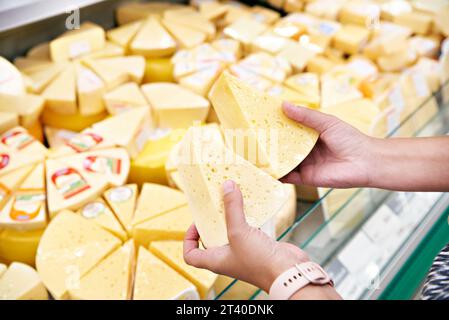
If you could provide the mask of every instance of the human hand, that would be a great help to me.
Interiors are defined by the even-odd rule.
[[[369,173],[370,169],[369,161],[371,157],[370,153],[372,149],[370,147],[374,139],[362,133],[350,125],[333,116],[303,107],[298,106],[285,102],[283,105],[283,111],[289,118],[316,130],[320,135],[317,143],[311,152],[306,158],[298,167],[281,179],[282,182],[296,184],[301,184],[319,187],[348,188],[351,187],[364,187],[369,185],[370,181]]]

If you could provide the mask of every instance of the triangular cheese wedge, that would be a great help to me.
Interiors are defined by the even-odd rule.
[[[41,59],[26,57],[19,57],[15,59],[14,60],[14,65],[22,72],[27,73],[31,73],[40,70],[49,68],[53,66],[54,64],[51,60],[47,59]]]
[[[136,225],[133,229],[133,237],[139,245],[147,247],[150,242],[164,240],[182,240],[184,237],[187,230],[192,224],[192,217],[187,205],[184,206],[148,220]]]
[[[8,173],[4,175],[0,176],[0,210],[3,206],[12,194],[32,171],[35,165],[29,165],[15,170]]]
[[[0,134],[19,125],[19,119],[18,115],[14,112],[2,111],[0,111]]]
[[[134,262],[136,253],[136,249],[133,240],[130,240],[107,257],[83,277],[82,277],[78,287],[69,291],[70,298],[77,300],[127,300],[131,299],[134,267]]]
[[[14,228],[20,230],[32,230],[41,229],[45,227],[47,223],[45,177],[44,167],[43,163],[39,163],[33,170],[27,178],[23,182],[5,206],[0,212],[0,227]]]
[[[302,73],[290,77],[285,81],[285,85],[301,94],[303,96],[307,106],[314,108],[320,108],[320,84],[318,75],[314,73]]]
[[[210,67],[204,69],[192,74],[183,77],[178,81],[180,85],[191,90],[196,93],[202,96],[207,96],[210,89],[221,73],[224,67],[222,63],[216,62],[218,63],[211,64]]]
[[[228,7],[224,4],[221,3],[217,1],[204,1],[199,4],[199,12],[210,21],[216,21],[219,19],[223,18],[226,14],[228,10]]]
[[[307,97],[296,91],[286,86],[277,84],[269,89],[267,90],[268,94],[274,97],[279,97],[277,98],[284,100],[282,101],[287,101],[296,105],[310,107],[314,104],[309,103],[309,101],[307,101]]]
[[[196,46],[206,41],[206,34],[173,21],[164,19],[162,22],[164,26],[180,45],[183,48],[191,48]]]
[[[252,226],[259,228],[278,213],[288,198],[286,190],[282,184],[266,173],[234,153],[224,145],[221,134],[216,127],[191,127],[182,141],[181,150],[181,160],[178,166],[178,172],[181,179],[181,184],[187,196],[194,222],[199,232],[203,244],[207,247],[226,245],[228,241],[225,219],[223,200],[222,184],[229,179],[233,180],[239,186],[244,198],[244,210],[247,222]]]
[[[187,89],[172,83],[152,83],[142,86],[142,90],[147,99],[152,107],[154,113],[159,127],[166,128],[186,128],[192,125],[196,121],[204,121],[207,117],[210,106],[209,102],[204,98]]]
[[[217,81],[209,94],[210,99],[222,125],[226,129],[247,129],[243,148],[233,143],[233,148],[251,162],[263,168],[277,179],[292,171],[310,153],[318,138],[318,133],[288,118],[282,111],[282,100],[257,91],[236,78],[225,72]]]
[[[147,106],[148,104],[145,98],[138,85],[133,82],[123,84],[115,89],[108,92],[103,96],[103,100],[106,107],[109,113],[114,115],[130,109],[136,107]]]
[[[42,93],[45,88],[60,75],[60,74],[67,65],[63,63],[54,64],[54,63],[49,66],[43,69],[36,70],[30,71],[24,71],[24,73],[30,81],[30,85],[32,92],[37,93]]]
[[[335,76],[331,74],[323,74],[321,77],[321,109],[326,109],[338,104],[362,98],[363,96],[356,86],[356,79],[348,74],[344,75],[344,74]]]
[[[1,76],[0,81],[0,94],[4,94],[19,95],[26,93],[25,84],[24,80],[19,70],[12,64],[6,59],[0,56],[0,72]]]
[[[0,111],[14,112],[18,114],[19,118],[20,125],[25,127],[29,127],[33,125],[38,121],[42,111],[45,103],[44,99],[40,96],[32,94],[14,95],[4,94],[0,94]]]
[[[149,248],[151,252],[195,285],[199,292],[202,299],[210,298],[213,293],[213,287],[217,277],[217,275],[205,269],[196,268],[185,263],[183,256],[183,241],[155,241],[151,243]]]
[[[65,145],[67,145],[65,144],[80,133],[77,133],[77,132],[69,130],[55,128],[47,126],[44,129],[45,136],[47,141],[50,148],[55,149],[56,149]]]
[[[195,286],[143,247],[139,247],[137,264],[133,296],[133,299],[138,300],[154,300],[158,299],[165,300],[198,300],[199,296]]]
[[[107,31],[106,35],[109,40],[127,49],[132,40],[144,23],[141,21],[136,21]]]
[[[88,68],[80,64],[76,64],[76,82],[77,94],[79,109],[79,113],[82,115],[87,115],[98,114],[104,112],[105,108],[103,102],[102,97],[106,88],[104,82],[92,71]]]
[[[89,220],[94,222],[106,230],[110,232],[123,241],[127,241],[127,235],[125,231],[121,225],[107,205],[100,197],[94,201],[88,203],[83,206],[78,212],[81,216]]]
[[[187,204],[187,200],[184,194],[177,190],[161,185],[149,183],[145,183],[142,188],[138,201],[135,213],[132,221],[132,225],[135,226],[145,221],[156,217],[178,208]]]
[[[156,18],[150,16],[144,23],[130,44],[130,51],[134,54],[142,55],[148,58],[157,58],[172,55],[176,49],[176,43],[167,31],[163,27]]]
[[[136,184],[128,184],[128,185],[117,187],[110,189],[105,192],[104,196],[107,202],[112,209],[119,220],[124,227],[129,231],[131,228],[131,222],[133,218],[137,200],[138,189]]]
[[[88,58],[97,59],[102,58],[121,57],[125,55],[125,49],[122,47],[112,42],[107,41],[105,45],[102,49],[95,51],[87,55],[83,56],[83,60],[85,58]]]
[[[82,63],[91,69],[102,79],[106,86],[107,90],[110,90],[128,81],[129,81],[129,76],[127,72],[121,68],[118,68],[117,65],[111,65],[107,60],[103,62],[103,59],[93,59],[87,58],[82,60]]]
[[[232,63],[237,62],[237,60],[241,57],[242,53],[242,49],[240,44],[241,43],[237,41],[232,39],[228,39],[224,38],[225,39],[218,39],[212,42],[211,44],[223,57],[225,62]]]
[[[121,245],[120,240],[94,223],[85,219],[78,215],[68,211],[64,211],[52,220],[42,236],[37,252],[36,261],[36,266],[40,276],[45,285],[55,299],[63,299],[68,297],[68,291],[77,287],[81,278],[86,274],[108,255]]]
[[[0,296],[2,300],[48,300],[48,293],[39,276],[35,269],[23,263],[13,262],[0,278]]]
[[[127,74],[129,78],[129,80],[137,83],[141,83],[145,72],[145,68],[146,62],[143,56],[136,55],[132,55],[134,56],[115,57],[100,59],[96,60],[103,63],[103,65],[112,67],[121,70]]]
[[[87,173],[67,164],[63,160],[49,159],[46,162],[46,174],[47,178],[46,182],[47,188],[47,203],[50,216],[53,217],[62,210],[67,209],[77,210],[90,201],[94,200],[100,196],[108,186],[108,181],[105,179],[95,179]]]
[[[68,65],[66,69],[59,74],[45,89],[42,94],[46,102],[46,107],[56,112],[63,114],[73,114],[77,113],[76,85],[76,81],[75,70],[73,65]]]
[[[187,7],[187,8],[176,9],[170,10],[165,11],[163,16],[165,20],[168,20],[184,26],[207,34],[207,39],[210,40],[214,38],[216,33],[215,25],[200,13],[192,8]]]

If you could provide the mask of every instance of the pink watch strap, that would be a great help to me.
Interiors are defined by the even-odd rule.
[[[320,285],[329,284],[333,285],[332,281],[326,272],[317,264],[313,262],[304,262],[306,263],[297,264],[280,275],[273,283],[270,289],[269,296],[270,300],[287,300],[295,293],[306,286],[310,283]]]

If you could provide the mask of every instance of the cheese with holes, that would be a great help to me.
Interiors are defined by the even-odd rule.
[[[144,23],[130,44],[130,51],[134,54],[142,55],[148,58],[158,58],[171,55],[176,51],[176,43],[174,40],[157,19],[153,18],[149,18]]]
[[[207,248],[226,245],[228,241],[223,201],[222,184],[228,180],[233,180],[239,186],[244,198],[244,210],[247,222],[252,226],[259,228],[276,215],[287,200],[287,191],[280,182],[237,155],[225,146],[221,133],[215,127],[191,127],[182,141],[180,154],[182,159],[178,166],[178,170],[183,188],[186,194],[191,212],[203,244]]]
[[[126,241],[127,235],[125,231],[122,227],[120,223],[116,218],[114,214],[108,207],[106,203],[100,198],[95,200],[88,203],[81,208],[78,212],[81,216],[97,224],[101,227],[110,232],[122,241]]]
[[[19,125],[19,119],[17,114],[13,112],[1,111],[0,112],[0,134],[10,129]]]
[[[121,241],[111,234],[92,222],[87,220],[80,216],[68,211],[64,211],[52,220],[42,236],[37,252],[36,261],[36,266],[42,281],[55,299],[61,299],[68,298],[68,291],[77,288],[80,283],[80,279],[96,266],[108,255],[121,245]]]
[[[187,7],[187,8],[176,9],[170,10],[165,11],[163,15],[164,20],[175,22],[187,28],[191,28],[200,32],[206,33],[208,40],[212,40],[215,36],[216,32],[215,25],[197,11],[191,8]]]
[[[184,194],[178,190],[164,186],[150,183],[145,183],[142,188],[137,204],[136,210],[131,224],[135,226],[148,220],[153,219],[166,213],[186,205],[187,204],[187,200]]]
[[[83,55],[88,54],[96,50],[102,49],[105,45],[105,31],[99,26],[89,22],[87,23],[83,23],[79,29],[72,30],[51,41],[49,50],[50,50],[51,59],[55,62],[73,59]]]
[[[210,92],[209,96],[222,126],[227,129],[246,129],[248,141],[242,150],[235,150],[251,162],[263,168],[276,178],[280,178],[295,168],[310,152],[317,140],[318,134],[313,130],[303,126],[287,118],[281,108],[282,100],[257,91],[253,89],[227,73],[223,73]]]
[[[155,241],[151,243],[149,248],[152,253],[169,265],[175,270],[195,285],[202,299],[211,298],[213,295],[213,287],[217,277],[217,275],[205,269],[196,268],[185,263],[183,256],[183,243],[180,241]]]
[[[16,95],[4,94],[0,94],[0,111],[7,112],[15,112],[19,117],[19,122],[21,126],[28,127],[32,126],[38,120],[44,107],[44,99],[38,95],[30,94]]]
[[[17,262],[13,262],[0,278],[0,300],[48,300],[48,293],[38,274],[35,269],[25,264]]]
[[[290,77],[285,81],[285,85],[290,88],[296,91],[303,97],[300,101],[307,106],[316,109],[320,107],[320,84],[318,75],[314,73],[302,73]]]
[[[258,36],[265,32],[268,28],[268,26],[255,20],[251,19],[247,17],[244,17],[239,19],[230,25],[225,28],[223,32],[226,36],[237,41],[241,42],[245,50],[249,50],[251,42]]]
[[[13,228],[19,230],[34,230],[44,228],[47,222],[46,196],[44,167],[43,163],[39,163],[30,173],[21,184],[0,212],[0,227],[7,228]]]
[[[165,20],[161,21],[163,25],[167,30],[180,45],[181,48],[191,48],[204,42],[205,42],[207,35],[204,33],[195,29],[190,28],[183,25],[177,22],[170,20]]]
[[[158,126],[164,128],[184,128],[189,126],[196,121],[203,121],[206,119],[210,106],[209,102],[204,98],[178,85],[170,83],[152,83],[142,86],[142,90],[151,106],[157,122]]]
[[[128,82],[104,94],[103,99],[106,108],[110,114],[114,115],[122,112],[127,111],[132,108],[145,106],[149,105],[139,87],[136,83],[132,82]]]
[[[79,109],[79,113],[82,115],[101,114],[105,109],[102,98],[103,94],[105,90],[105,85],[101,79],[94,72],[80,64],[76,66],[76,76],[77,98]]]
[[[3,57],[0,57],[0,94],[5,94],[18,95],[23,94],[26,92],[25,88],[25,84],[22,76],[20,72],[16,68],[16,67]]]
[[[131,231],[131,222],[133,218],[137,200],[138,189],[136,184],[129,184],[127,185],[121,186],[110,189],[105,192],[104,197],[109,206],[113,211],[120,222],[122,226],[124,226],[127,231]]]
[[[354,54],[358,53],[367,42],[369,38],[370,34],[369,30],[365,28],[355,25],[347,24],[349,25],[343,25],[341,29],[337,32],[334,38],[334,47],[345,52],[349,54]]]
[[[134,226],[132,234],[137,243],[146,247],[147,247],[149,243],[153,241],[170,240],[183,240],[187,230],[192,224],[192,217],[187,205],[170,211],[145,221]]]
[[[50,83],[42,93],[42,96],[45,100],[45,104],[46,108],[58,113],[63,114],[73,114],[77,113],[76,81],[75,69],[73,65],[70,65],[56,77],[57,78]]]
[[[128,49],[130,44],[134,37],[142,26],[144,22],[140,21],[136,21],[107,31],[106,36],[109,40],[127,49]]]
[[[89,272],[81,278],[79,286],[69,291],[70,298],[78,300],[127,300],[131,299],[132,293],[133,275],[135,262],[136,250],[133,240],[130,240],[121,247],[117,249],[103,260]]]
[[[9,198],[16,190],[33,169],[35,165],[29,165],[12,171],[9,173],[0,176],[1,180],[0,185],[0,209],[2,209],[4,205]]]

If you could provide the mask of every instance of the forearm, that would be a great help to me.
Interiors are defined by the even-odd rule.
[[[369,187],[405,191],[449,191],[449,137],[433,137],[431,138],[402,138],[380,139],[373,139],[369,146],[371,150],[368,150],[366,162],[369,173]]]

